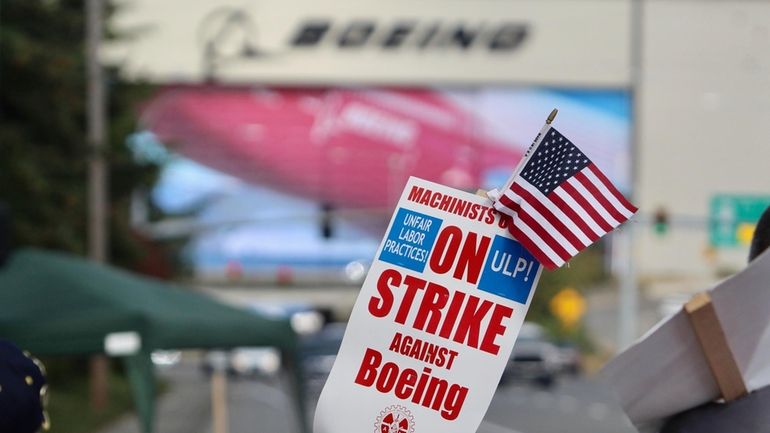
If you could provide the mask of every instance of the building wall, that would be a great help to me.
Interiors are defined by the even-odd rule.
[[[706,221],[711,195],[718,193],[770,194],[770,6],[770,2],[752,1],[696,1],[646,0],[643,4],[641,79],[638,95],[638,128],[636,200],[642,211],[649,215],[659,208],[665,209],[672,218],[671,228],[665,236],[657,236],[647,224],[640,224],[636,238],[637,263],[641,277],[681,276],[700,277],[712,275],[719,269],[739,269],[745,265],[748,247],[726,250],[710,250]]]
[[[641,209],[640,222],[634,225],[634,255],[640,277],[658,279],[663,276],[710,277],[719,269],[742,268],[748,249],[710,250],[706,223],[710,198],[717,193],[770,193],[770,177],[763,174],[770,155],[770,2],[753,0],[428,0],[424,1],[336,0],[274,3],[263,0],[214,1],[206,0],[134,0],[116,16],[114,25],[122,31],[138,30],[135,37],[106,48],[105,57],[122,65],[128,76],[157,82],[197,82],[204,77],[206,28],[231,15],[221,13],[235,10],[245,17],[219,48],[224,52],[242,50],[247,42],[270,55],[219,62],[216,71],[217,79],[227,83],[436,85],[478,86],[492,84],[517,86],[531,84],[560,87],[628,88],[631,84],[633,13],[641,9],[641,54],[636,93],[635,201]],[[434,23],[474,26],[522,23],[528,27],[527,39],[521,46],[503,55],[484,49],[483,37],[468,50],[449,49],[415,50],[413,39],[398,50],[385,50],[377,45],[397,20],[415,21],[420,27]],[[335,26],[323,43],[313,47],[293,47],[288,43],[301,22],[320,17],[327,19]],[[334,36],[352,22],[363,18],[378,24],[371,42],[353,50],[335,47]],[[661,207],[672,217],[673,225],[665,236],[656,236],[648,223],[651,215]]]
[[[122,65],[122,70],[128,77],[145,79],[155,82],[199,82],[206,77],[207,62],[218,81],[237,84],[322,85],[378,84],[391,85],[530,85],[621,88],[629,83],[628,61],[630,0],[295,0],[283,2],[264,0],[131,0],[113,19],[113,28],[133,36],[110,44],[103,52],[105,59]],[[316,42],[296,45],[297,37],[309,22],[325,28]],[[398,27],[405,32],[397,44],[383,47]],[[508,35],[506,48],[491,48],[495,41],[500,42],[500,33]],[[464,29],[467,45],[457,43],[456,29]],[[245,48],[251,48],[253,56],[244,55]],[[523,31],[520,39],[515,37],[517,29]],[[350,43],[340,47],[342,39]]]

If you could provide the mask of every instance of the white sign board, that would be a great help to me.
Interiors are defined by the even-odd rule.
[[[638,426],[654,425],[666,417],[719,398],[720,392],[685,313],[681,310],[657,325],[636,343],[607,364],[601,372],[613,389],[631,421]],[[751,391],[770,385],[770,291],[767,286],[770,279],[770,250],[767,250],[742,271],[718,284],[710,290],[710,295],[724,332],[747,387]]]
[[[630,0],[554,0],[545,2],[537,0],[430,0],[417,2],[408,0],[298,0],[279,2],[263,0],[133,0],[118,9],[112,20],[112,28],[126,37],[112,42],[104,54],[111,63],[118,63],[129,77],[146,79],[156,82],[200,82],[208,77],[224,83],[248,84],[324,84],[328,85],[373,84],[425,85],[450,84],[529,84],[562,86],[623,87],[629,86]]]
[[[476,431],[490,403],[522,324],[542,269],[539,263],[517,242],[510,237],[506,225],[488,199],[412,177],[407,184],[354,307],[339,353],[319,400],[314,423],[314,433],[360,432],[391,433],[467,433]]]

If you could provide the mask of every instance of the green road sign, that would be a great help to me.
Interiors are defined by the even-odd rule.
[[[764,211],[770,204],[770,195],[745,195],[719,194],[712,197],[710,204],[709,222],[710,238],[711,245],[717,247],[729,247],[746,246],[750,244],[757,222]]]

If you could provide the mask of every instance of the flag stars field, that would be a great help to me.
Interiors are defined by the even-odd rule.
[[[533,152],[518,175],[495,203],[495,208],[514,219],[509,231],[543,264],[550,269],[559,267],[572,257],[632,216],[636,210],[582,151],[554,128],[550,128],[541,141],[535,145]]]

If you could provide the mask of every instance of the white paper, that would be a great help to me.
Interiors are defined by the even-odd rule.
[[[684,312],[680,311],[657,325],[634,345],[609,362],[604,368],[602,373],[614,390],[631,421],[637,425],[653,423],[679,412],[719,398],[720,393],[687,317]],[[746,269],[716,285],[710,292],[713,304],[739,368],[749,391],[770,385],[770,249],[753,261]]]
[[[469,433],[477,430],[489,405],[518,334],[541,272],[540,264],[510,236],[488,199],[412,177],[406,187],[353,309],[340,350],[318,403],[314,423],[314,433],[354,432],[359,433]],[[426,351],[413,349],[418,340],[437,355],[431,358]],[[462,323],[474,323],[469,333],[461,332]],[[468,320],[474,312],[481,312],[478,320]],[[427,308],[428,302],[437,304],[438,311]]]
[[[118,332],[107,334],[105,337],[104,344],[105,354],[112,356],[127,356],[136,354],[141,348],[141,337],[137,332],[131,331],[127,331],[125,332]]]

